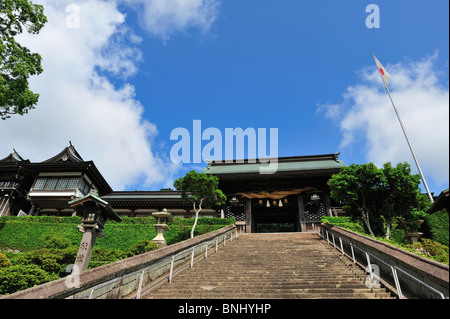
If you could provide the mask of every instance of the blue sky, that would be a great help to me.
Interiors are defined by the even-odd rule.
[[[58,112],[46,111],[57,119],[67,118],[59,108],[74,103],[72,117],[79,113],[90,114],[98,102],[99,113],[87,124],[81,119],[67,129],[32,133],[52,140],[52,146],[36,147],[24,136],[1,141],[0,149],[5,157],[14,146],[21,155],[32,160],[45,160],[67,145],[69,138],[85,159],[93,159],[115,189],[156,189],[171,186],[173,180],[193,168],[199,170],[207,164],[185,164],[178,166],[170,162],[169,151],[176,141],[170,141],[170,132],[180,126],[192,132],[193,120],[201,120],[202,128],[215,127],[223,133],[226,128],[278,128],[278,156],[338,153],[345,164],[371,162],[377,163],[407,161],[417,171],[372,57],[372,51],[392,76],[390,89],[432,192],[438,193],[448,186],[449,142],[448,116],[449,2],[444,0],[374,1],[222,0],[178,0],[68,1],[62,3],[79,5],[80,23],[78,28],[67,28],[67,12],[62,4],[49,0],[39,1],[49,8],[49,27],[38,36],[58,34],[67,41],[67,47],[77,44],[70,52],[71,60],[62,60],[60,69],[55,67],[62,54],[48,57],[43,74],[32,81],[37,90],[41,88],[42,104],[59,106]],[[93,77],[76,95],[62,88],[48,92],[48,83],[62,84],[68,73],[76,77]],[[59,51],[62,45],[35,37],[23,40],[45,57],[49,46]],[[366,6],[376,4],[379,9],[380,27],[368,29]],[[49,121],[42,105],[25,117],[35,121]],[[0,124],[6,133],[9,125],[24,128],[30,126],[21,118]],[[123,116],[109,119],[107,114],[122,114],[116,110],[124,110]],[[86,10],[91,7],[103,8],[94,15]],[[68,61],[77,61],[77,65],[65,71]],[[125,171],[124,166],[134,166],[134,171]],[[66,89],[75,86],[68,80]],[[98,148],[92,139],[104,146]],[[92,45],[93,33],[97,42]],[[87,102],[89,109],[82,109]]]

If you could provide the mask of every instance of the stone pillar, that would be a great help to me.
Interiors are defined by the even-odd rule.
[[[97,235],[97,231],[92,228],[85,228],[80,225],[84,230],[79,230],[84,232],[75,262],[75,267],[78,267],[78,271],[81,272],[87,269],[95,242]]]
[[[29,216],[33,216],[35,213],[36,207],[32,202],[32,205],[29,212]]]
[[[301,193],[297,195],[298,209],[299,218],[300,224],[300,230],[303,232],[307,231],[306,230],[306,223],[304,205],[303,194]]]
[[[76,226],[83,235],[74,265],[74,272],[79,273],[87,269],[95,242],[96,237],[102,237],[106,234],[103,233],[103,228],[108,218],[110,218],[120,223],[121,219],[110,205],[110,204],[99,197],[97,191],[92,190],[86,196],[69,201],[68,204],[76,211],[78,215],[82,217],[81,225]]]
[[[332,211],[331,203],[330,198],[330,197],[329,193],[325,191],[323,194],[323,201],[325,205],[327,213],[327,216],[333,216]]]
[[[0,207],[0,216],[9,216],[10,214],[10,199],[11,197],[6,195],[3,199],[1,204],[3,205],[1,206]]]
[[[245,205],[246,223],[246,233],[251,233],[252,231],[252,220],[251,203],[251,199],[246,199]]]

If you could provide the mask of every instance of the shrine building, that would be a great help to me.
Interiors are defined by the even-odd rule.
[[[244,228],[246,232],[265,232],[273,230],[298,232],[310,230],[319,223],[322,216],[327,215],[335,215],[342,210],[331,201],[329,189],[327,182],[333,173],[337,173],[344,164],[337,158],[339,154],[335,154],[307,156],[285,157],[278,158],[278,170],[272,174],[260,174],[260,169],[263,164],[247,160],[230,163],[221,162],[221,163],[212,162],[204,169],[205,173],[219,177],[219,187],[227,196],[228,202],[225,208],[225,217],[234,216],[238,227]]]
[[[211,209],[202,209],[200,216],[205,217],[235,217],[238,230],[248,232],[276,232],[287,231],[292,232],[309,231],[320,222],[320,218],[325,215],[336,215],[340,210],[339,206],[331,200],[327,182],[333,173],[337,173],[344,164],[338,157],[338,153],[333,154],[289,157],[278,157],[278,170],[272,174],[260,174],[261,163],[250,160],[234,161],[230,163],[210,161],[203,171],[219,178],[219,187],[227,197],[227,203],[222,207],[215,207]],[[191,205],[184,203],[180,192],[168,190],[154,191],[114,191],[92,161],[85,161],[71,144],[59,153],[43,162],[33,162],[23,158],[15,151],[0,161],[0,216],[35,215],[73,216],[76,212],[67,203],[76,198],[84,196],[93,189],[97,191],[100,197],[111,205],[119,216],[128,216],[133,217],[148,216],[165,208],[175,217],[189,218],[195,216]]]

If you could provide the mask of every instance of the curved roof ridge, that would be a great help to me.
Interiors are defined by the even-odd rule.
[[[68,162],[85,162],[82,158],[71,143],[70,141],[70,146],[65,147],[61,152],[54,156],[42,162],[43,163],[47,163]]]
[[[17,151],[13,147],[13,153],[11,153],[6,157],[2,159],[0,159],[0,163],[15,163],[20,162],[27,161],[29,160],[24,160]]]

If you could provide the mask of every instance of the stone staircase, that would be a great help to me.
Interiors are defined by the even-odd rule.
[[[167,283],[141,297],[145,299],[203,299],[271,299],[275,298],[290,299],[300,298],[355,299],[374,299],[394,298],[389,292],[378,285],[373,288],[368,288],[365,283],[368,277],[364,271],[353,263],[316,234],[308,233],[279,233],[275,234],[243,234],[231,243],[219,249],[217,253],[210,251],[206,260],[202,260],[195,264],[192,269],[188,268],[174,276],[171,283]]]

